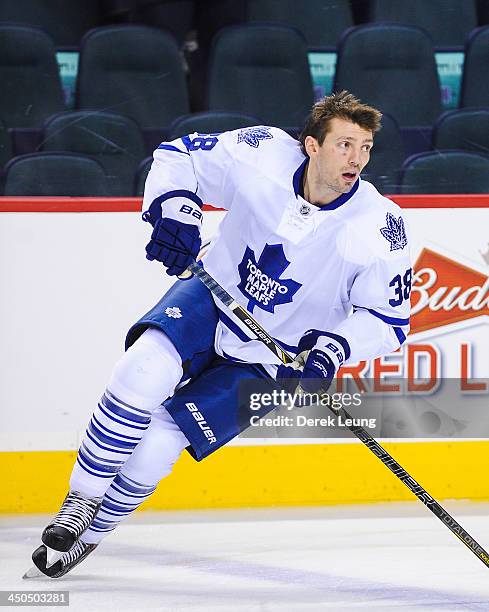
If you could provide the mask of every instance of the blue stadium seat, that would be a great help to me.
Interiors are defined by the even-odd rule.
[[[86,156],[82,156],[69,153],[38,153],[15,157],[8,162],[5,168],[5,180],[4,195],[9,196],[74,196],[78,197],[95,196],[109,196],[110,194],[106,176],[103,168],[97,161]]]
[[[99,25],[102,19],[100,1],[96,0],[3,0],[0,3],[0,22],[27,25],[41,29],[48,34],[57,47],[77,47],[83,35],[86,31]]]
[[[369,17],[369,22],[396,22],[401,24],[418,26],[424,29],[430,34],[434,46],[441,47],[463,46],[471,30],[477,27],[477,11],[476,0],[370,0]]]
[[[12,139],[10,134],[5,124],[0,120],[0,171],[7,162],[13,155],[12,144]]]
[[[254,115],[261,118],[266,124],[282,127],[302,125],[313,103],[313,88],[307,54],[307,48],[305,40],[297,30],[284,26],[250,24],[241,26],[231,26],[220,31],[215,38],[210,67],[208,97],[210,110],[228,111]]]
[[[489,107],[489,79],[486,77],[489,72],[489,25],[475,30],[468,39],[465,51],[465,58],[461,90],[461,98],[460,107]]]
[[[421,193],[432,194],[467,193],[489,193],[489,157],[470,152],[453,150],[439,150],[441,151],[428,152],[409,157],[404,163],[401,171],[400,194],[417,194]]]
[[[169,125],[177,117],[189,111],[188,96],[182,61],[176,41],[170,34],[158,29],[141,26],[108,26],[92,30],[85,35],[81,43],[77,98],[77,109],[89,109],[110,110],[130,117],[136,121],[141,128],[153,128],[160,129]]]
[[[110,195],[115,196],[132,196],[133,192],[134,175],[141,160],[146,156],[144,143],[140,128],[132,119],[119,114],[101,111],[73,111],[59,114],[50,118],[45,125],[41,150],[46,151],[63,151],[90,156],[100,162],[106,172]]]
[[[153,157],[149,156],[140,163],[135,176],[135,180],[134,195],[142,197],[144,193],[145,182],[153,161]]]
[[[472,151],[476,153],[489,154],[489,108],[468,108],[458,110],[448,111],[441,116],[434,126],[433,131],[433,149],[456,149],[468,151]]]
[[[401,127],[432,125],[441,111],[441,94],[439,81],[431,39],[423,30],[415,27],[392,24],[371,24],[350,29],[343,37],[339,45],[334,91],[348,90],[366,102],[393,116]]]
[[[54,45],[51,39],[41,30],[25,26],[0,25],[0,80],[2,88],[0,99],[0,118],[9,128],[36,128],[41,126],[47,117],[64,109],[64,101]]]
[[[399,175],[405,156],[404,148],[400,129],[395,119],[385,113],[382,118],[382,128],[374,137],[374,145],[371,152],[371,156],[370,160],[362,174],[362,178],[374,184],[381,193],[389,194],[398,193]]]
[[[196,132],[208,134],[211,133],[219,133],[245,127],[249,127],[264,124],[261,120],[257,118],[237,113],[213,111],[209,111],[186,115],[179,118],[170,125],[169,141],[191,133]]]
[[[274,22],[294,27],[302,33],[306,40],[308,47],[335,47],[343,31],[353,26],[353,20],[352,11],[349,0],[310,0],[301,3],[299,8],[296,0],[248,0],[247,10],[249,21]]]

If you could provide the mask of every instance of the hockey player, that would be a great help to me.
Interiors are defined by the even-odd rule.
[[[299,385],[308,391],[327,390],[338,369],[345,364],[371,359],[397,350],[408,334],[411,275],[406,231],[400,209],[359,176],[369,160],[374,134],[380,127],[381,113],[345,92],[323,98],[314,107],[298,142],[278,128],[260,126],[219,134],[193,134],[159,146],[146,184],[143,219],[153,227],[146,258],[162,262],[169,275],[181,275],[199,252],[203,201],[228,210],[213,244],[202,260],[203,266],[288,351],[298,355],[294,367],[282,366],[262,343],[252,339],[198,279],[178,280],[159,302],[128,331],[125,353],[116,365],[106,389],[90,421],[71,475],[69,492],[58,514],[42,533],[42,545],[33,552],[33,561],[42,573],[54,577],[62,576],[90,553],[117,524],[151,494],[185,448],[198,462],[239,434],[249,423],[238,415],[237,388],[242,377],[277,378],[289,389]]]

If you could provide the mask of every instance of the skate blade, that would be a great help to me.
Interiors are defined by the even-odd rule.
[[[45,576],[36,566],[32,566],[22,577],[22,579],[28,579],[35,578],[43,576]]]
[[[55,564],[61,557],[64,553],[50,548],[50,547],[46,546],[47,560],[46,564],[46,568],[49,568]]]

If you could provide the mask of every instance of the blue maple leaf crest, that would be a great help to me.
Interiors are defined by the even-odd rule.
[[[252,313],[255,306],[272,313],[277,305],[291,303],[296,293],[303,284],[290,279],[285,280],[280,278],[283,273],[290,263],[285,257],[282,244],[270,245],[266,244],[257,263],[254,251],[247,246],[241,263],[237,267],[241,279],[238,288],[248,300],[247,310]]]
[[[244,142],[250,146],[256,148],[258,148],[261,140],[270,139],[274,138],[270,132],[270,128],[266,127],[253,127],[241,129],[238,135],[237,144]]]
[[[407,239],[403,220],[401,215],[397,220],[392,213],[387,213],[386,218],[386,225],[388,226],[380,229],[381,234],[390,242],[390,251],[404,248],[407,244]]]

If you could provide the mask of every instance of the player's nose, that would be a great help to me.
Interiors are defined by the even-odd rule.
[[[350,150],[349,163],[353,166],[359,166],[360,164],[360,152],[359,150],[355,150],[352,148],[351,152]]]

